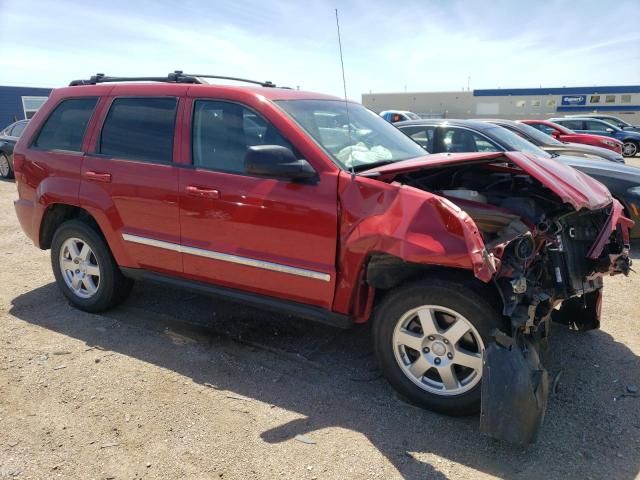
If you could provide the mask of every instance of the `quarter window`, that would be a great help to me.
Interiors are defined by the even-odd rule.
[[[81,151],[83,138],[89,121],[97,103],[97,98],[93,97],[78,98],[65,100],[58,105],[46,121],[34,143],[33,146],[40,149],[53,150]]]
[[[103,126],[100,142],[99,153],[119,158],[152,162],[168,163],[172,161],[173,155],[173,144],[177,99],[172,97],[163,98],[116,98],[113,102]]]
[[[235,173],[244,173],[244,158],[249,147],[257,145],[279,145],[293,150],[292,146],[278,131],[274,126],[251,110],[241,105],[235,103],[219,101],[199,100],[195,102],[193,121],[192,144],[192,154],[194,166],[220,171]]]

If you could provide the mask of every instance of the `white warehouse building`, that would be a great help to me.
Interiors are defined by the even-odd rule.
[[[640,85],[628,86],[575,87],[545,88],[487,89],[452,92],[420,92],[370,93],[362,95],[362,102],[364,106],[378,113],[385,110],[408,110],[425,117],[448,118],[469,118],[540,119],[585,113],[604,113],[617,116],[632,124],[640,124]]]

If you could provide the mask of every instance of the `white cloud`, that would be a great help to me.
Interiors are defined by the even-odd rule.
[[[242,0],[220,4],[193,0],[177,4],[170,2],[128,2],[122,0],[101,4],[85,4],[31,0],[0,0],[0,43],[3,49],[3,67],[0,73],[0,83],[60,86],[72,79],[87,77],[97,72],[118,75],[162,75],[174,69],[254,78],[341,95],[342,88],[333,5],[326,0],[315,2],[261,2]],[[530,3],[499,1],[488,3],[465,2],[407,1],[392,3],[360,0],[339,6],[349,95],[352,99],[367,91],[457,90],[465,86],[470,74],[472,88],[548,86],[640,83],[640,37],[636,24],[640,9],[635,1],[619,1],[604,8],[597,2],[582,2],[579,10],[573,2],[557,1]]]

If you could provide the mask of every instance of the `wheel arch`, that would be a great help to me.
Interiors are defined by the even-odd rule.
[[[493,282],[486,283],[478,279],[470,269],[458,268],[428,264],[408,262],[399,257],[381,252],[371,254],[366,261],[361,276],[361,281],[357,290],[354,294],[353,311],[354,320],[358,323],[363,323],[370,320],[373,309],[389,292],[403,285],[431,278],[434,282],[443,281],[458,283],[477,292],[489,301],[498,312],[502,312],[503,300],[498,289]]]
[[[66,221],[74,219],[78,219],[90,225],[100,234],[103,239],[105,238],[104,234],[97,222],[88,211],[78,206],[60,203],[55,203],[47,206],[42,218],[39,230],[39,248],[46,250],[51,248],[51,244],[56,230]]]

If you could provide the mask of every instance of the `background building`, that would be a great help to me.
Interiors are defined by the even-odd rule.
[[[631,123],[640,124],[640,86],[603,86],[593,87],[498,89],[490,89],[454,92],[435,92],[371,93],[362,95],[362,104],[377,113],[384,110],[407,110],[426,116],[448,118],[483,118],[497,117],[509,119],[540,118],[585,113],[606,113],[618,116]]]
[[[0,130],[8,125],[18,120],[31,118],[40,107],[46,100],[51,92],[51,88],[40,88],[9,86],[0,86]]]

